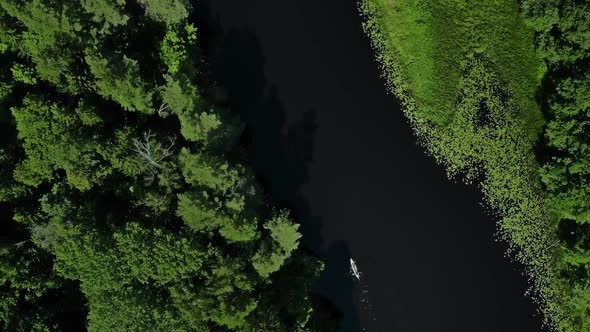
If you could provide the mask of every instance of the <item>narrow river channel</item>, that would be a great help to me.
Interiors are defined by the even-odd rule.
[[[342,331],[429,332],[541,332],[541,319],[530,300],[524,297],[526,283],[515,265],[505,258],[503,245],[494,241],[495,222],[480,205],[481,196],[475,188],[448,181],[443,169],[435,164],[418,145],[396,99],[387,93],[368,40],[363,33],[354,0],[201,0],[197,5],[204,14],[199,23],[213,78],[228,91],[230,106],[247,124],[249,158],[271,195],[280,205],[290,208],[302,225],[304,245],[326,261],[326,268],[314,290],[331,301],[342,314]],[[349,257],[354,258],[362,275],[359,283],[349,274]]]

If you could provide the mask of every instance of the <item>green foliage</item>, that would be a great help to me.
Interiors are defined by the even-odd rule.
[[[137,111],[149,114],[154,112],[152,101],[153,93],[144,82],[140,78],[139,67],[137,61],[130,59],[126,57],[109,59],[95,55],[90,55],[86,57],[86,61],[92,73],[96,79],[96,86],[100,94],[105,97],[111,99],[119,104],[126,110],[133,111]]]
[[[184,31],[180,30],[170,29],[167,30],[161,46],[160,52],[162,60],[167,67],[169,74],[174,75],[178,73],[183,63],[190,60],[188,53],[190,51],[190,46],[197,40],[196,29],[193,25],[189,24],[184,27]]]
[[[208,250],[194,237],[181,236],[158,229],[147,229],[142,227],[137,223],[129,223],[122,232],[116,232],[113,236],[120,255],[129,267],[130,274],[141,283],[153,282],[157,285],[163,285],[174,282],[176,280],[187,278],[195,274],[200,270]]]
[[[564,78],[557,86],[557,95],[551,97],[550,107],[554,117],[547,127],[545,134],[547,138],[549,147],[559,151],[558,156],[554,156],[544,167],[542,173],[543,181],[547,188],[552,194],[550,204],[558,219],[572,219],[582,223],[590,223],[590,203],[587,198],[590,197],[590,188],[585,184],[590,174],[590,145],[586,138],[590,121],[587,113],[590,108],[590,71],[581,78]]]
[[[139,1],[146,11],[122,0],[40,1],[0,0],[0,203],[5,220],[12,218],[17,230],[4,236],[4,223],[0,227],[0,331],[58,331],[70,329],[100,331],[299,331],[306,324],[312,307],[307,293],[322,264],[297,252],[299,233],[285,213],[270,219],[265,230],[261,223],[273,210],[233,145],[240,124],[227,110],[211,104],[203,91],[208,91],[196,42],[196,29],[187,22],[190,8],[185,1]],[[259,274],[253,266],[253,256],[268,273]]]
[[[263,226],[270,231],[273,242],[266,247],[262,247],[252,259],[252,263],[257,272],[263,277],[267,277],[272,273],[278,271],[285,261],[298,246],[298,241],[301,236],[298,232],[299,225],[294,224],[289,218],[288,214],[284,211],[274,217]]]
[[[191,230],[202,232],[209,232],[215,229],[222,223],[224,219],[219,210],[221,209],[221,203],[218,198],[217,200],[210,200],[206,193],[199,194],[195,193],[187,193],[179,196],[177,213],[184,221]]]
[[[162,88],[161,95],[164,103],[162,109],[169,109],[178,116],[181,126],[180,132],[184,138],[191,141],[205,142],[211,138],[212,134],[221,129],[221,119],[219,114],[215,114],[212,110],[209,110],[207,105],[201,98],[195,86],[190,83],[187,77],[183,75],[180,75],[175,78],[170,76],[167,77],[167,84]]]
[[[3,326],[6,331],[58,331],[60,326],[57,321],[60,314],[59,299],[55,299],[55,291],[63,286],[63,280],[52,273],[51,266],[51,259],[48,254],[28,243],[20,242],[0,250],[0,322],[6,322]]]
[[[12,91],[13,85],[11,84],[0,81],[0,103],[6,99],[10,94]]]
[[[10,50],[15,50],[19,42],[19,34],[17,30],[14,25],[13,19],[0,7],[0,55]]]
[[[141,174],[145,171],[145,163],[141,163],[136,154],[129,153],[132,149],[132,139],[140,136],[130,128],[117,128],[114,132],[112,137],[104,144],[103,144],[98,147],[100,155],[110,163],[114,169],[126,176],[135,177]]]
[[[144,329],[163,331],[168,329],[177,330],[179,324],[174,317],[174,312],[160,285],[164,284],[172,278],[178,277],[187,271],[198,268],[199,260],[194,258],[201,257],[200,250],[186,240],[175,242],[171,236],[159,230],[146,230],[133,223],[116,232],[112,237],[101,234],[95,229],[73,225],[57,225],[54,229],[56,240],[52,242],[51,249],[56,255],[56,270],[67,278],[80,280],[81,288],[87,299],[90,311],[88,331],[102,331],[106,330],[124,331]],[[175,261],[173,256],[180,257],[182,261]],[[133,242],[140,239],[148,242],[138,243]]]
[[[36,73],[35,69],[26,66],[22,64],[14,64],[11,69],[13,78],[16,82],[20,82],[26,84],[34,85],[37,84],[37,80]]]
[[[547,269],[553,258],[550,249],[553,241],[552,224],[545,212],[539,180],[536,176],[536,165],[531,145],[527,143],[525,127],[517,114],[517,109],[508,91],[501,83],[497,75],[490,71],[487,61],[478,59],[469,65],[462,83],[457,103],[455,117],[448,127],[440,132],[439,145],[431,147],[436,156],[446,165],[451,175],[465,174],[468,181],[486,176],[481,185],[489,204],[503,217],[499,224],[501,237],[520,250],[514,254],[518,259],[527,263],[527,272],[535,278],[534,283],[543,301],[559,301],[554,271]]]
[[[461,0],[428,1],[420,0],[403,0],[399,1],[377,0],[365,0],[360,7],[372,18],[365,24],[366,29],[379,37],[379,47],[384,48],[378,57],[389,67],[396,66],[396,74],[404,81],[404,87],[418,106],[415,116],[438,125],[443,125],[450,121],[463,70],[470,58],[478,54],[485,54],[492,59],[491,67],[509,87],[521,111],[521,115],[531,129],[531,138],[535,139],[542,125],[542,116],[535,102],[534,96],[544,68],[542,63],[535,55],[532,43],[533,37],[532,31],[526,28],[520,15],[517,0],[499,0],[476,2]]]
[[[182,75],[180,77],[176,78],[169,76],[166,77],[167,83],[162,89],[161,94],[164,104],[171,109],[175,114],[180,114],[196,112],[197,105],[202,104],[199,94],[195,86],[191,84],[186,76]]]
[[[435,158],[446,166],[451,176],[463,176],[468,183],[479,179],[488,204],[499,213],[500,237],[510,244],[510,254],[524,265],[539,304],[550,327],[560,331],[581,331],[587,329],[588,273],[579,268],[586,265],[587,248],[579,246],[585,237],[578,237],[577,245],[559,246],[564,236],[558,231],[566,217],[582,221],[587,218],[586,157],[584,116],[588,109],[585,78],[580,74],[587,62],[589,5],[578,1],[524,1],[502,0],[479,2],[456,0],[431,2],[418,0],[363,0],[361,7],[367,18],[365,29],[372,38],[390,87],[400,98],[421,142]],[[540,170],[534,152],[543,123],[540,110],[536,103],[542,78],[556,79],[558,96],[551,97],[551,82],[541,96],[549,96],[545,102],[552,111],[546,131],[549,148],[561,150]],[[571,70],[563,66],[570,66],[576,77],[570,80],[558,76]],[[519,13],[520,5],[524,14]]]
[[[288,256],[298,247],[298,241],[301,237],[301,235],[298,231],[299,225],[294,223],[289,217],[288,212],[284,211],[274,217],[268,222],[266,223],[264,227],[271,232],[271,237],[278,245],[283,253]]]
[[[190,8],[189,2],[185,0],[139,0],[139,3],[143,4],[146,11],[146,15],[152,18],[152,19],[170,24],[176,24],[186,19],[189,14]]]
[[[252,283],[249,277],[243,274],[236,274],[235,271],[240,271],[246,268],[243,260],[234,258],[224,257],[219,253],[215,253],[206,269],[201,272],[208,277],[200,288],[193,285],[181,285],[171,290],[171,296],[173,301],[178,307],[184,320],[197,329],[205,324],[202,322],[211,321],[217,325],[236,330],[254,330],[258,329],[263,320],[258,321],[254,324],[248,320],[248,315],[258,308],[256,299],[252,295]],[[212,296],[205,295],[210,293]]]
[[[37,186],[43,181],[50,180],[55,170],[61,169],[65,170],[70,184],[80,190],[89,190],[93,184],[100,182],[110,171],[98,153],[99,142],[86,131],[80,118],[73,112],[64,108],[57,104],[47,102],[40,97],[30,96],[23,101],[23,106],[13,109],[13,113],[19,133],[18,137],[22,142],[27,158],[20,163],[15,170],[15,179],[30,186]]]
[[[590,4],[584,1],[566,0],[557,1],[545,0],[526,0],[522,2],[522,9],[525,15],[527,23],[537,32],[536,39],[537,51],[550,63],[561,63],[569,64],[588,57],[588,53],[590,49]]]
[[[7,202],[18,199],[27,193],[27,189],[25,185],[16,181],[12,176],[12,174],[18,162],[18,159],[14,152],[7,149],[0,149],[0,202]]]
[[[188,149],[183,148],[180,153],[179,159],[185,181],[194,186],[202,186],[217,192],[224,193],[231,189],[237,183],[239,176],[238,170],[232,167],[224,160],[218,157],[202,153],[191,153]]]
[[[148,289],[142,285],[130,285],[115,291],[103,291],[85,294],[88,299],[90,312],[88,316],[88,324],[87,329],[92,332],[107,331],[123,332],[128,331],[184,331],[192,329],[192,326],[188,326],[180,322],[177,314],[171,306],[163,291]]]
[[[178,115],[181,125],[181,133],[187,140],[196,141],[203,141],[208,137],[213,130],[219,129],[222,123],[218,114],[211,112],[194,110],[191,112],[185,112]]]
[[[19,44],[14,46],[19,53],[29,56],[36,66],[38,76],[53,83],[59,87],[73,92],[79,90],[80,80],[77,73],[71,69],[77,68],[78,55],[84,47],[84,36],[78,8],[69,2],[55,1],[50,2],[39,0],[25,2],[9,0],[2,0],[0,4],[6,12],[9,15],[20,23],[13,26],[13,32],[22,25],[27,29],[17,38],[13,37],[8,40],[19,40]]]
[[[177,215],[182,218],[184,222],[192,231],[212,234],[213,231],[218,230],[220,235],[228,242],[243,242],[253,240],[257,234],[256,228],[257,224],[256,219],[250,219],[242,214],[244,207],[243,196],[236,196],[232,198],[212,196],[203,191],[202,193],[189,193],[179,195]]]
[[[542,96],[549,114],[545,134],[546,141],[543,158],[545,162],[540,173],[547,192],[547,205],[559,225],[560,254],[559,267],[561,279],[565,286],[564,293],[567,318],[559,322],[559,328],[564,331],[590,330],[590,249],[588,245],[590,216],[590,188],[587,184],[590,177],[590,166],[588,138],[589,133],[590,87],[590,70],[587,63],[590,58],[590,4],[582,1],[543,1],[523,1],[522,8],[528,23],[537,31],[536,40],[537,49],[549,65],[550,71],[546,78],[548,88]]]
[[[199,93],[196,88],[196,87],[189,83],[186,78],[181,76],[181,79],[177,79],[169,76],[166,78],[167,84],[162,88],[161,95],[165,105],[171,109],[174,113],[178,114],[194,112],[197,104],[199,101]]]
[[[104,26],[103,29],[107,29],[113,26],[125,25],[127,22],[129,17],[121,13],[125,5],[125,0],[81,0],[82,7],[89,13],[93,14],[95,22],[103,22]]]

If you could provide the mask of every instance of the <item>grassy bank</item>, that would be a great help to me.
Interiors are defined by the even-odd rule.
[[[558,273],[561,250],[557,237],[557,224],[545,204],[545,196],[534,151],[543,129],[544,119],[535,97],[547,70],[543,59],[537,56],[534,47],[534,31],[525,24],[517,0],[501,0],[478,2],[459,0],[426,1],[422,0],[362,0],[360,9],[366,17],[365,28],[372,40],[389,87],[404,103],[406,113],[425,148],[439,162],[445,165],[451,177],[461,177],[468,182],[476,182],[480,185],[491,208],[498,216],[498,236],[509,243],[511,256],[523,264],[530,279],[533,297],[544,313],[546,324],[563,331],[578,331],[567,305],[567,288]]]
[[[532,43],[533,32],[525,26],[519,13],[516,1],[492,1],[473,3],[467,3],[463,0],[449,0],[430,2],[411,0],[377,0],[365,2],[364,8],[371,13],[372,20],[367,23],[374,37],[388,49],[381,56],[391,57],[401,65],[397,69],[404,78],[404,83],[412,92],[413,98],[420,106],[420,115],[438,125],[443,125],[452,119],[452,111],[456,97],[460,89],[460,82],[467,63],[477,54],[486,54],[492,61],[493,69],[509,87],[532,132],[540,130],[542,118],[534,99],[534,95],[544,71],[543,61],[536,57]]]

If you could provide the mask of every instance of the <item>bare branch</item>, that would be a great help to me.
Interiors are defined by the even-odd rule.
[[[157,111],[158,115],[161,116],[162,116],[163,112],[169,109],[169,104],[167,103],[162,103]]]
[[[164,148],[160,142],[156,142],[155,145],[151,142],[154,136],[151,132],[151,129],[143,134],[143,140],[138,139],[134,138],[132,142],[134,146],[134,151],[153,168],[159,168],[161,161],[173,154],[173,149],[175,145],[176,137],[168,137],[169,145]]]

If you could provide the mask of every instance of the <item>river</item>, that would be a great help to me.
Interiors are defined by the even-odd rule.
[[[246,122],[249,159],[271,196],[282,206],[290,208],[302,225],[303,245],[325,260],[326,268],[313,290],[334,304],[342,314],[341,331],[432,332],[524,332],[541,330],[541,318],[530,299],[525,298],[526,282],[516,266],[504,257],[504,246],[494,240],[495,220],[480,207],[481,196],[476,188],[449,181],[444,171],[419,147],[396,99],[387,93],[367,37],[363,33],[355,1],[349,0],[202,0],[196,5],[201,13],[198,24],[213,78],[227,89],[230,107]],[[349,257],[355,259],[362,274],[361,281],[354,281],[349,272]]]

